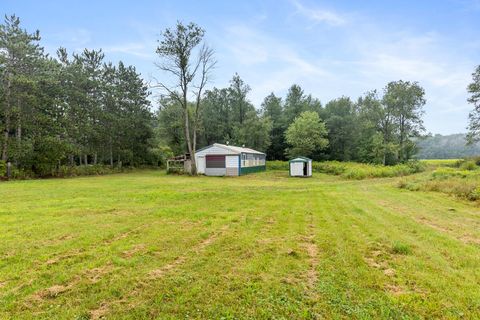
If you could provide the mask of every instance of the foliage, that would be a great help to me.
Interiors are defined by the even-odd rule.
[[[101,50],[87,50],[69,56],[64,48],[59,48],[56,59],[48,56],[41,45],[38,31],[31,34],[22,28],[18,16],[5,17],[5,21],[0,27],[0,124],[2,135],[0,139],[1,159],[12,162],[18,172],[26,172],[37,177],[47,175],[60,166],[70,165],[103,164],[144,165],[152,158],[149,152],[153,135],[148,88],[134,67],[125,65],[121,62],[116,65],[104,61],[104,55]]]
[[[320,162],[312,161],[312,171],[332,175],[337,175],[347,179],[362,180],[362,179],[404,176],[411,175],[416,173],[423,172],[426,168],[425,164],[417,161],[411,161],[405,164],[400,164],[393,166],[388,166],[350,162],[330,161],[324,161]],[[267,161],[267,170],[275,170],[288,171],[288,161]]]
[[[347,97],[343,97],[331,101],[326,104],[325,108],[321,113],[328,131],[328,150],[329,158],[333,160],[348,161],[352,160],[355,156],[355,146],[357,145],[358,129],[356,112],[354,103]]]
[[[326,139],[327,133],[325,125],[321,120],[317,112],[311,111],[306,111],[301,113],[288,128],[285,134],[286,142],[290,146],[286,151],[289,157],[293,158],[299,156],[311,156],[316,151],[325,149],[328,145],[328,140]]]

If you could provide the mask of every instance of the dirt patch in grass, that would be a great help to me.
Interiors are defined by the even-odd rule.
[[[172,262],[165,265],[158,269],[151,271],[149,275],[153,278],[156,279],[161,277],[165,274],[174,269],[178,266],[182,264],[187,260],[188,256],[187,255],[183,255],[178,257]],[[192,250],[193,253],[198,253],[215,241],[217,237],[221,235],[227,228],[225,225],[218,233],[214,233],[202,241],[196,246]]]
[[[110,239],[105,240],[104,243],[106,244],[110,244],[112,243],[126,238],[132,234],[140,230],[149,225],[150,224],[145,223],[128,231],[121,233],[118,235]]]
[[[480,239],[475,237],[473,237],[469,235],[464,235],[460,237],[460,240],[467,244],[471,244],[480,245]]]
[[[66,286],[62,285],[55,285],[53,286],[48,288],[40,291],[35,294],[33,298],[38,301],[41,300],[54,298],[70,289],[70,285]]]
[[[315,242],[315,225],[313,222],[313,216],[311,212],[308,215],[309,222],[307,226],[308,233],[309,234],[300,238],[302,248],[304,249],[307,254],[308,258],[308,269],[305,275],[306,281],[307,286],[312,295],[314,293],[315,284],[318,280],[318,273],[317,268],[319,264],[318,256],[319,254],[318,246]]]
[[[146,247],[144,244],[139,244],[132,247],[132,248],[122,253],[123,257],[128,259],[139,253],[144,251]]]
[[[385,290],[389,293],[395,296],[398,296],[406,293],[406,291],[401,287],[397,285],[393,284],[388,284],[385,286]]]
[[[105,275],[109,273],[113,270],[113,265],[109,264],[104,266],[91,269],[88,270],[84,272],[83,277],[90,281],[92,283],[96,283],[101,280],[101,278]]]
[[[378,246],[374,249],[370,251],[366,257],[364,257],[364,260],[367,265],[373,268],[381,270],[387,276],[391,277],[395,275],[395,270],[389,266],[388,260],[391,258],[388,248],[383,245]]]
[[[388,268],[383,271],[385,275],[389,276],[390,277],[394,276],[395,274],[395,270],[391,268]]]
[[[91,283],[95,283],[99,281],[105,274],[109,273],[113,270],[113,266],[110,264],[104,266],[86,270],[80,275],[75,276],[72,281],[65,285],[55,285],[37,292],[32,296],[32,300],[38,302],[42,301],[46,299],[53,299],[65,292],[72,289],[74,287],[84,279],[88,280]]]
[[[476,244],[476,245],[480,244],[480,238],[471,235],[465,234],[461,236],[457,235],[455,230],[452,229],[452,228],[441,226],[424,217],[420,217],[419,219],[416,219],[416,221],[432,228],[443,233],[445,233],[466,244]]]
[[[438,231],[446,233],[449,233],[453,230],[450,228],[441,226],[433,222],[425,217],[419,217],[421,218],[415,220],[418,221],[418,222],[428,226]]]
[[[108,314],[109,310],[109,308],[107,304],[101,304],[100,307],[94,310],[89,311],[90,319],[94,320],[103,318],[104,317]]]
[[[309,288],[314,288],[315,284],[318,280],[318,276],[317,267],[319,263],[318,258],[318,248],[314,241],[314,236],[310,236],[309,241],[304,243],[304,246],[308,255],[309,268],[307,272],[307,284]]]
[[[47,265],[52,265],[57,263],[63,260],[70,259],[68,258],[76,257],[84,253],[80,250],[76,250],[76,251],[57,256],[51,258],[44,263]]]

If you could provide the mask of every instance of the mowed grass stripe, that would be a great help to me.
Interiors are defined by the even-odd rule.
[[[453,199],[444,199],[438,194],[417,194],[413,201],[405,191],[391,187],[396,179],[381,179],[365,181],[347,181],[334,177],[318,175],[311,179],[291,179],[283,172],[271,172],[234,178],[223,178],[166,176],[160,173],[146,171],[137,173],[75,179],[28,182],[24,190],[20,182],[0,184],[0,191],[9,190],[9,199],[0,218],[8,223],[0,225],[1,236],[0,297],[5,308],[0,311],[0,316],[23,318],[65,318],[106,316],[110,318],[242,318],[405,318],[478,316],[478,247],[458,240],[451,235],[418,222],[419,215],[433,220],[438,214],[441,224],[454,229],[477,220],[478,209]],[[45,190],[52,198],[50,203],[37,193]],[[394,253],[396,246],[409,249],[406,254]]]

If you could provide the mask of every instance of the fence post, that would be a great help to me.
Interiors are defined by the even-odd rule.
[[[11,178],[12,168],[11,162],[9,162],[11,161],[7,162],[7,169],[6,171],[7,179],[10,179]]]

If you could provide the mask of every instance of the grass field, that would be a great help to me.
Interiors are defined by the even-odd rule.
[[[319,174],[310,179],[289,178],[284,170],[231,178],[168,176],[159,171],[141,171],[132,173],[80,178],[0,182],[0,318],[71,319],[138,319],[147,318],[174,319],[279,319],[352,318],[363,319],[480,318],[480,210],[475,203],[456,199],[437,192],[414,192],[396,187],[400,178],[369,179],[360,181]]]

